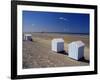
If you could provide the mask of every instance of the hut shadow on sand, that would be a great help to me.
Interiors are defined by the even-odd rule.
[[[79,61],[89,63],[90,61],[85,59],[85,57],[83,57],[78,60]]]
[[[63,51],[58,52],[59,54],[68,55],[68,54],[65,50]]]
[[[85,59],[85,57],[83,57],[78,60],[79,61],[89,63],[90,61]],[[67,53],[64,49],[64,51],[57,52],[58,54],[67,55],[68,57],[68,51]]]

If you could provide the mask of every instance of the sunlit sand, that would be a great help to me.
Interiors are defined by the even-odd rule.
[[[23,41],[23,68],[27,69],[28,68],[38,68],[53,67],[63,67],[67,66],[65,67],[70,66],[85,66],[89,65],[89,55],[90,57],[89,52],[89,36],[87,35],[77,35],[63,34],[47,33],[31,33],[32,35],[32,41]],[[67,45],[71,42],[76,41],[79,40],[80,40],[84,42],[85,44],[84,59],[79,60],[79,61],[72,59],[68,57],[68,49]],[[63,38],[64,40],[64,50],[65,51],[61,52],[58,53],[51,50],[51,43],[52,39],[54,39],[55,38]]]

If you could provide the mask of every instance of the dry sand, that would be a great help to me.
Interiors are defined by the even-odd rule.
[[[70,66],[85,66],[89,65],[89,36],[72,35],[57,34],[43,33],[31,33],[32,35],[33,42],[29,41],[23,41],[23,68],[27,69],[28,68],[38,68],[53,67],[63,67],[67,66],[65,67]],[[68,57],[67,48],[67,44],[73,41],[78,41],[76,40],[80,40],[82,41],[86,44],[85,48],[84,59],[77,61]],[[65,44],[65,49],[64,47],[65,52],[58,53],[51,51],[51,40],[54,38],[63,38],[65,41],[64,46]]]

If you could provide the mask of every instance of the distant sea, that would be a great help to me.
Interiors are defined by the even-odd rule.
[[[49,34],[47,33],[52,34],[60,34],[67,35],[65,34],[72,35],[81,35],[79,36],[84,35],[89,35],[89,33],[74,33],[62,32],[24,32],[27,33],[45,33]]]
[[[75,35],[89,35],[89,33],[74,33],[62,32],[46,32],[48,33],[59,34],[64,34]]]

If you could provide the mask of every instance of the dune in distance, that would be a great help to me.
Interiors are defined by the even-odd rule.
[[[37,33],[35,32],[23,32],[23,34],[27,34],[27,33],[32,35],[32,41],[23,41],[23,67],[24,69],[35,68],[40,68],[55,67],[60,67],[75,66],[88,66],[89,64],[90,59],[89,55],[90,57],[89,48],[89,35],[85,35],[81,34],[82,35],[76,34],[67,34],[53,33],[49,33],[45,32],[47,33],[41,32],[42,33],[38,32]],[[84,44],[85,42],[84,57],[84,58],[78,61],[70,58],[68,56],[68,44],[74,41],[79,41],[79,40],[83,42]],[[64,40],[64,52],[60,52],[58,53],[51,50],[51,40],[55,38],[63,38]]]

